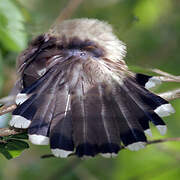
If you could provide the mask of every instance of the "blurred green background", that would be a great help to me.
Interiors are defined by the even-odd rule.
[[[71,18],[82,17],[96,18],[107,21],[114,27],[114,30],[118,37],[127,44],[128,52],[126,59],[127,64],[134,70],[138,70],[143,71],[144,68],[157,68],[176,75],[180,75],[180,10],[180,0],[84,0]],[[67,159],[61,159],[53,158],[41,159],[40,156],[51,152],[47,146],[35,146],[31,145],[31,148],[27,150],[19,157],[8,161],[0,154],[0,180],[37,180],[42,179],[79,180],[120,180],[164,180],[168,179],[175,180],[180,180],[180,142],[169,142],[161,144],[151,145],[144,149],[137,152],[131,152],[125,149],[119,153],[117,158],[109,159],[102,158],[101,156],[86,160],[80,160],[74,157]],[[27,47],[28,42],[35,36],[46,31],[53,22],[60,12],[66,5],[68,1],[64,0],[0,0],[0,97],[6,96],[12,87],[15,80],[15,68],[16,58],[19,52]],[[164,119],[168,126],[168,132],[165,137],[180,137],[180,101],[175,99],[172,103],[176,110],[175,114]],[[176,83],[164,83],[155,91],[162,92],[176,88],[180,85]],[[153,139],[162,138],[153,126]]]

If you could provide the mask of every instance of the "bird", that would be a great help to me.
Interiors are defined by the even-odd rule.
[[[128,68],[124,59],[126,55],[126,46],[114,33],[111,25],[106,22],[96,19],[82,18],[75,19],[65,20],[52,26],[49,31],[36,37],[29,45],[19,56],[17,60],[17,80],[11,93],[15,97],[13,101],[17,104],[17,108],[12,112],[12,118],[9,123],[12,128],[26,129],[31,143],[38,145],[49,145],[53,155],[57,157],[66,158],[73,154],[81,158],[86,157],[93,157],[99,154],[105,157],[113,157],[117,156],[119,151],[124,148],[134,151],[144,148],[147,142],[147,135],[152,136],[152,133],[149,124],[154,124],[160,133],[164,135],[167,129],[166,125],[162,118],[176,112],[168,101],[148,90],[161,82],[158,78],[143,74],[131,72]]]

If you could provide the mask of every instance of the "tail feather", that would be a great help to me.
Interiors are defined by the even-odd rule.
[[[120,142],[121,142],[118,124],[116,117],[113,112],[113,109],[112,102],[108,96],[112,96],[111,95],[108,90],[109,89],[107,85],[103,84],[105,85],[101,85],[98,87],[100,100],[101,106],[101,111],[100,109],[101,115],[101,119],[105,135],[106,135],[105,142],[102,142],[101,146],[100,147],[100,151],[104,156],[108,156],[106,155],[112,156],[116,155],[121,148]],[[101,137],[100,138],[101,140]]]
[[[91,109],[87,109],[86,99],[85,92],[86,91],[85,88],[86,88],[83,83],[80,83],[76,86],[79,87],[75,89],[72,96],[72,100],[71,104],[72,108],[72,112],[73,130],[73,139],[75,144],[76,150],[76,154],[81,157],[85,155],[88,156],[93,156],[97,154],[98,152],[97,143],[98,143],[97,139],[97,135],[96,128],[91,128],[94,124],[93,125],[93,121],[99,122],[98,119],[100,119],[100,115],[98,114],[96,114],[98,116],[91,117],[95,114],[89,114],[87,113],[91,111]],[[88,121],[88,118],[90,118],[92,117],[91,121],[92,121],[92,123]],[[88,117],[88,115],[92,115],[90,116]],[[96,103],[92,104],[95,105],[95,104]]]
[[[73,152],[74,149],[74,145],[72,135],[72,124],[71,105],[71,97],[67,89],[65,88],[64,88],[60,90],[59,89],[56,95],[56,105],[53,119],[50,126],[50,144],[52,152],[55,156],[60,157],[66,157]]]
[[[57,88],[60,80],[61,80],[61,74],[57,77],[55,76],[53,81],[50,83],[46,85],[46,89],[42,88],[38,94],[38,98],[33,102],[37,104],[36,108],[37,110],[32,120],[32,122],[28,130],[29,137],[30,141],[34,144],[44,145],[45,144],[49,144],[49,129],[52,119],[53,119],[54,111],[56,103],[55,104]],[[40,138],[37,137],[41,136],[40,137]],[[41,90],[43,89],[44,91]]]
[[[52,82],[52,78],[53,80],[55,75],[56,77],[57,72],[57,69],[53,68],[51,69],[44,74],[46,75],[44,75],[34,82],[29,86],[25,87],[22,91],[21,93],[29,94],[34,93],[43,88],[43,87],[47,87],[49,84],[50,83]],[[61,73],[60,76],[62,75]]]
[[[73,60],[74,64],[69,64],[69,68],[64,68],[68,70],[64,73],[64,76],[62,76],[63,80],[60,81],[56,92],[55,110],[54,115],[52,122],[50,126],[50,142],[51,150],[54,155],[58,157],[66,157],[73,153],[74,149],[73,135],[72,118],[71,105],[72,95],[71,91],[73,91],[74,87],[77,83],[79,78],[80,68],[81,70],[81,64],[77,64],[77,61]],[[66,77],[66,79],[64,78],[66,73],[70,75]],[[73,68],[74,66],[75,70]]]
[[[9,125],[16,128],[24,128],[24,129],[28,128],[31,122],[31,121],[35,114],[37,110],[37,104],[35,103],[33,103],[35,98],[36,98],[36,95],[31,96],[27,101],[26,101],[22,104],[17,106],[17,108],[13,111],[12,115],[12,119],[10,120]]]
[[[49,133],[49,128],[51,121],[52,120],[54,111],[55,103],[54,99],[53,99],[55,95],[54,94],[46,94],[41,96],[36,100],[37,102],[37,110],[28,129],[29,140],[34,144],[43,145],[49,144],[49,137],[48,139]]]
[[[57,77],[62,79],[63,73],[62,73],[58,71],[56,70],[58,69],[53,68],[51,69],[43,76],[41,78],[37,80],[29,86],[24,88],[18,95],[17,93],[16,99],[16,103],[19,105],[23,103],[30,97],[32,96],[30,95],[37,94],[37,97],[39,97],[46,89],[50,87],[49,85],[53,82],[56,82]]]

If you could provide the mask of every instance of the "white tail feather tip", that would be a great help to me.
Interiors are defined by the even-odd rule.
[[[146,129],[144,132],[145,134],[151,137],[152,137],[152,131],[150,129]]]
[[[165,125],[157,125],[156,127],[160,133],[161,135],[165,135],[167,131],[167,126]]]
[[[132,151],[137,151],[141,149],[145,148],[146,143],[144,142],[135,142],[137,143],[133,143],[127,146],[126,148]]]
[[[68,151],[56,148],[57,149],[51,149],[52,152],[54,156],[63,158],[67,158],[69,155],[73,153],[72,151]]]
[[[115,153],[101,153],[102,156],[106,158],[112,158],[117,156],[117,154]]]
[[[29,136],[29,140],[30,140],[32,144],[41,145],[48,145],[49,143],[49,138],[45,136],[41,135],[31,134],[33,135],[27,135]]]
[[[19,105],[25,102],[29,97],[27,94],[23,93],[19,93],[16,97],[15,101],[17,105]]]
[[[29,127],[31,122],[31,121],[21,116],[17,115],[13,115],[11,121],[10,119],[9,125],[16,128],[21,128],[25,129]]]
[[[157,85],[161,84],[161,80],[157,77],[152,77],[152,79],[151,77],[145,85],[146,90],[147,89],[150,89],[156,86]]]
[[[175,111],[171,104],[164,104],[160,106],[155,109],[154,112],[160,116],[161,117],[165,117],[171,115],[173,113],[175,113]]]

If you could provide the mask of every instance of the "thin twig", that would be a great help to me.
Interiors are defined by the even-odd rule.
[[[163,93],[157,94],[160,96],[164,99],[167,99],[165,100],[169,101],[176,99],[179,99],[180,97],[180,89],[175,89],[177,90],[168,91]]]
[[[156,73],[163,76],[160,76],[160,78],[162,81],[169,82],[180,82],[180,76],[176,76],[163,71],[158,69],[150,69],[151,71]]]
[[[58,23],[62,22],[62,21],[70,18],[79,6],[83,0],[69,0],[68,4],[67,5],[62,11],[57,19],[56,18],[55,24]]]
[[[165,82],[180,82],[180,77],[178,76],[174,76],[177,78],[174,78],[166,76],[155,76],[158,78],[162,81]]]
[[[24,130],[22,129],[18,130],[20,129],[16,130],[18,129],[3,128],[0,128],[0,137],[10,136],[11,135],[20,134],[24,132]]]
[[[0,109],[0,116],[7,113],[11,112],[16,109],[17,105],[15,104],[8,106],[2,106]]]
[[[151,144],[162,143],[166,142],[170,142],[174,141],[175,142],[180,141],[180,137],[171,137],[173,138],[168,138],[160,139],[149,141],[148,140],[147,145]]]
[[[56,157],[52,154],[45,154],[41,156],[42,159],[51,158],[51,157],[55,158]]]

